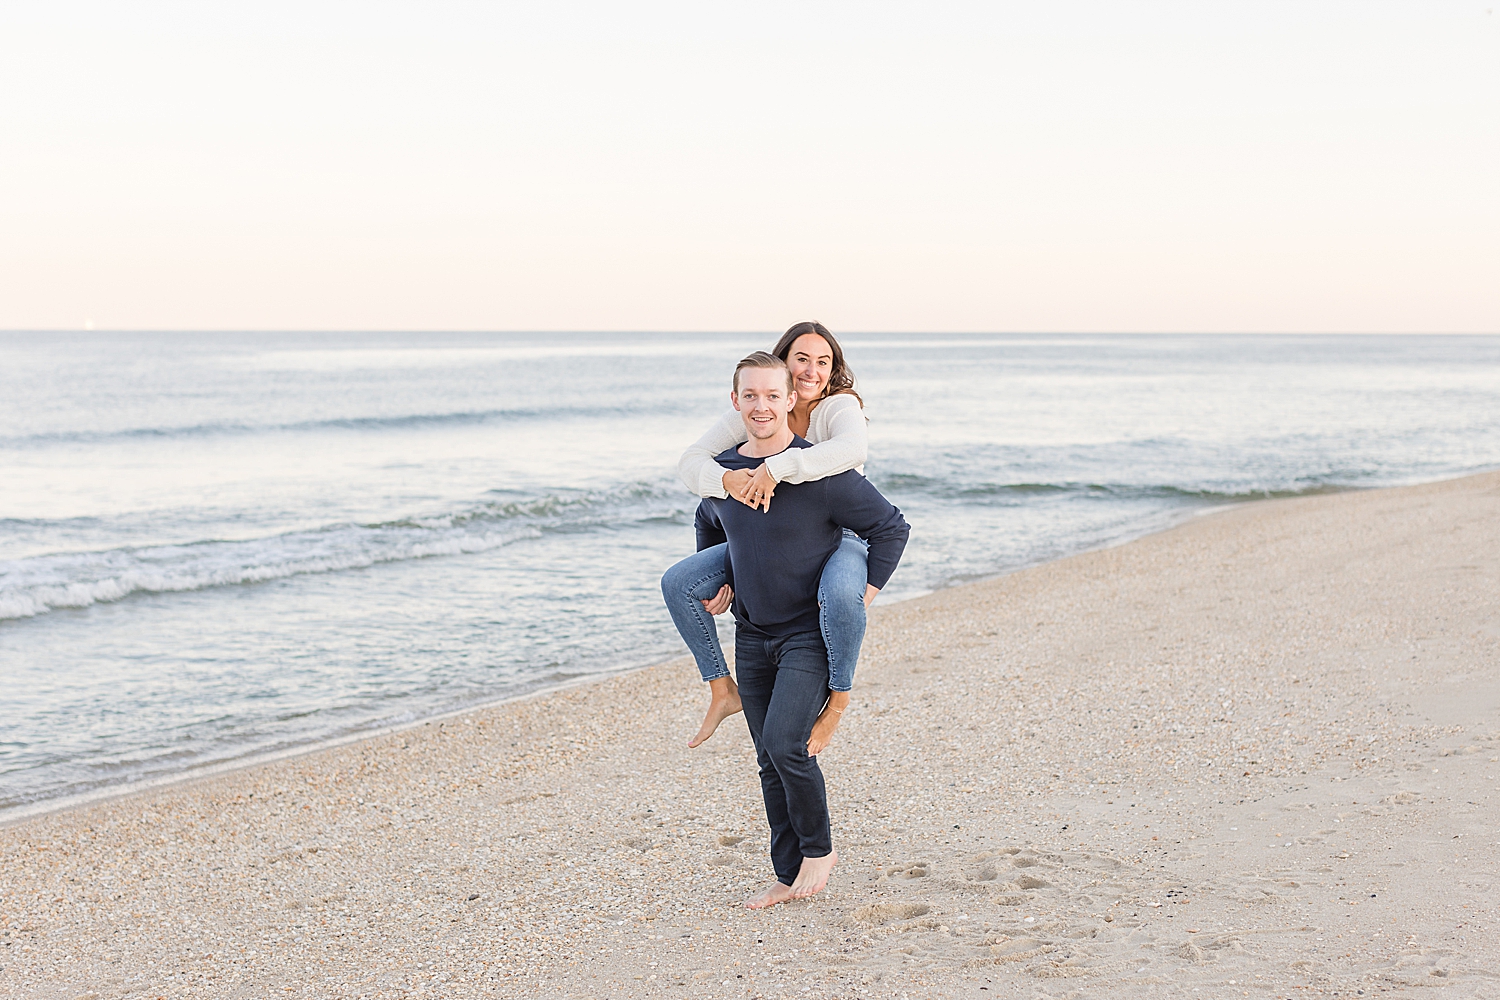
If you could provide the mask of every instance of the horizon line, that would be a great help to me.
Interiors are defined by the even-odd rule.
[[[608,335],[612,336],[673,334],[719,336],[761,336],[771,329],[624,328],[618,329],[548,328],[409,328],[187,327],[17,327],[0,329],[0,336],[23,334],[292,334],[315,335],[376,334],[413,335]],[[1386,330],[1195,330],[944,330],[940,329],[902,330],[845,329],[838,336],[995,336],[1004,337],[1049,336],[1077,337],[1096,336],[1498,336],[1500,331]]]

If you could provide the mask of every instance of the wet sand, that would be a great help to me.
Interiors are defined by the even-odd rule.
[[[707,697],[686,660],[316,753],[24,820],[0,830],[0,995],[22,997],[500,996],[505,997],[1251,997],[1500,995],[1500,800],[1500,473],[1436,484],[1244,505],[1111,549],[875,610],[849,715],[824,760],[841,863],[822,896],[756,913],[737,904],[770,877],[753,755],[741,720],[732,718],[704,748],[686,750]]]

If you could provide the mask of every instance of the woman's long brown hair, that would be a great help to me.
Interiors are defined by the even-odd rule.
[[[855,388],[855,377],[846,362],[840,345],[826,327],[815,321],[797,323],[789,328],[778,341],[771,353],[789,364],[789,356],[792,345],[800,337],[807,334],[814,334],[823,338],[830,347],[833,359],[828,381],[822,398],[837,394],[851,394],[863,407],[863,402]]]

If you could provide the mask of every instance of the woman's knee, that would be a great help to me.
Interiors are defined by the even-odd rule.
[[[828,616],[838,618],[854,615],[863,617],[865,609],[863,598],[863,584],[858,592],[848,587],[820,587],[819,600]]]
[[[861,544],[846,539],[833,554],[825,565],[820,581],[820,600],[838,603],[842,606],[861,605],[867,582],[867,552]]]
[[[710,600],[725,582],[726,575],[723,563],[723,555],[719,545],[679,561],[667,569],[660,580],[664,598],[669,602],[684,598]]]
[[[675,599],[679,599],[686,593],[689,588],[688,574],[682,570],[683,564],[679,562],[666,570],[661,578],[660,584],[664,599],[670,603]]]

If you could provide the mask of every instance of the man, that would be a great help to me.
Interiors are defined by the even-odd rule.
[[[869,541],[867,600],[888,582],[905,547],[909,529],[901,514],[862,475],[852,470],[817,481],[781,484],[769,512],[733,500],[707,499],[700,504],[696,520],[698,550],[727,541],[726,567],[736,625],[736,672],[743,709],[756,749],[768,822],[776,881],[744,904],[755,909],[813,895],[824,888],[838,857],[832,846],[824,780],[815,755],[829,742],[849,701],[849,692],[830,692],[827,649],[819,630],[817,592],[821,571],[847,528]],[[731,401],[747,427],[748,442],[715,458],[725,469],[753,469],[788,448],[810,446],[788,428],[787,416],[796,402],[790,371],[780,358],[758,351],[737,365]]]

